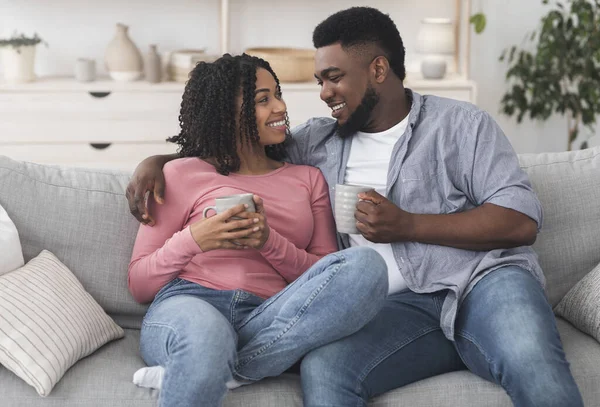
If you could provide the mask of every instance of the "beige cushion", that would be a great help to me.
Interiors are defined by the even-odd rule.
[[[555,308],[556,313],[571,323],[577,328],[593,337],[600,342],[600,264],[599,264],[581,280],[570,290]]]
[[[124,333],[85,290],[69,269],[50,252],[45,250],[21,268],[0,276],[0,363],[13,372],[30,385],[42,396],[47,396],[68,369],[80,359],[92,353],[103,345],[112,340],[123,337]]]

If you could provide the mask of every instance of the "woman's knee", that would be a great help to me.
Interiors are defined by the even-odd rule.
[[[148,364],[150,359],[155,364],[163,364],[165,357],[187,359],[194,362],[207,361],[204,359],[225,360],[229,361],[235,359],[236,341],[236,334],[230,323],[219,311],[203,300],[191,297],[179,298],[175,296],[166,300],[145,319],[142,327],[141,338],[141,347],[142,355]]]

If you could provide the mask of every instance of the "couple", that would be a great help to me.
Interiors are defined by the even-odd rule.
[[[180,159],[164,163],[175,157],[151,157],[140,164],[127,191],[132,211],[147,225],[141,225],[130,268],[130,288],[138,302],[152,302],[142,328],[141,353],[150,368],[145,372],[163,372],[160,405],[220,405],[227,388],[281,373],[299,361],[304,401],[307,406],[366,406],[369,398],[433,375],[465,369],[504,387],[516,406],[583,406],[582,400],[566,361],[551,308],[543,291],[544,277],[531,246],[541,225],[542,209],[506,137],[488,114],[471,105],[432,96],[423,96],[404,88],[404,46],[394,23],[388,16],[372,8],[358,7],[337,12],[314,29],[315,76],[322,88],[321,97],[331,108],[334,119],[313,119],[287,135],[287,122],[276,76],[264,61],[245,56],[225,56],[214,64],[201,64],[194,70],[183,96],[180,134],[171,140],[180,145]],[[336,248],[329,197],[336,183],[367,184],[376,190],[362,195],[355,214],[360,235],[338,234]],[[242,205],[205,220],[198,214],[218,196],[242,192],[255,192],[257,214],[246,213]],[[155,192],[146,209],[143,198],[148,189]]]

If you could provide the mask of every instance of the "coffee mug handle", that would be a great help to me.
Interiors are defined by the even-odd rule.
[[[207,212],[210,210],[214,210],[216,213],[217,209],[216,211],[216,206],[208,206],[210,207],[206,207],[203,211],[203,218],[206,218],[207,216]]]

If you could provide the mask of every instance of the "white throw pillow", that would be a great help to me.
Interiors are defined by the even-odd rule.
[[[36,257],[20,268],[0,276],[0,363],[36,389],[39,395],[47,396],[66,371],[80,359],[89,355],[108,342],[124,336],[124,332],[104,311],[80,283],[67,267],[48,251],[44,250]]]
[[[14,270],[24,265],[24,259],[17,229],[11,220],[4,208],[0,205],[0,275]]]

